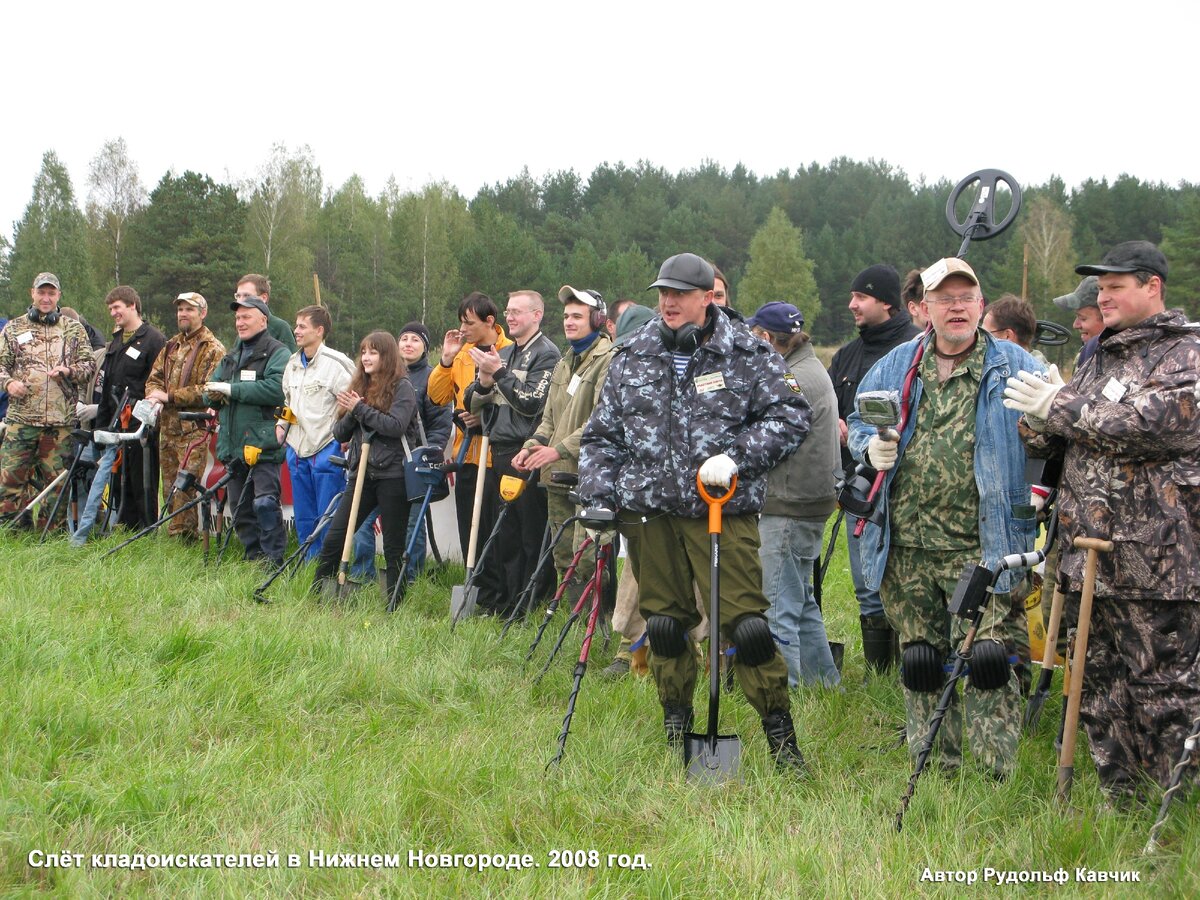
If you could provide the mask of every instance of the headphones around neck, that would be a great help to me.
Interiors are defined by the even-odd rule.
[[[31,322],[37,323],[41,323],[52,326],[58,322],[61,317],[62,313],[57,307],[44,314],[40,312],[36,306],[32,305],[27,308],[27,315]]]
[[[678,329],[671,329],[660,316],[657,322],[659,333],[665,346],[670,352],[690,355],[694,353],[707,337],[711,335],[715,327],[714,307],[710,304],[706,310],[706,319],[702,327],[690,322],[682,324]]]

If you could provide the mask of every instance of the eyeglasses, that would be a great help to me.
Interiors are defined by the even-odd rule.
[[[960,304],[965,305],[978,302],[979,298],[973,294],[966,294],[962,295],[933,298],[927,295],[924,299],[927,303],[943,307]]]
[[[504,314],[507,317],[521,316],[529,314],[532,310],[510,307],[505,309]]]

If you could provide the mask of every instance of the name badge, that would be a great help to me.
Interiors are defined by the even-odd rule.
[[[1112,402],[1119,402],[1123,397],[1127,390],[1126,386],[1122,384],[1114,378],[1110,378],[1102,391],[1102,396]]]
[[[715,372],[697,376],[694,381],[697,392],[701,394],[725,388],[725,384],[723,374],[719,372]]]
[[[141,354],[137,348],[131,346],[124,353],[133,360],[137,360]]]
[[[243,382],[252,382],[256,381],[256,372],[252,370],[240,370],[240,380]]]
[[[23,345],[27,343],[32,340],[32,334],[29,330],[20,334],[16,338],[16,340],[19,345]]]
[[[572,375],[572,377],[566,389],[569,396],[574,396],[578,388],[581,383],[581,379],[578,374]]]

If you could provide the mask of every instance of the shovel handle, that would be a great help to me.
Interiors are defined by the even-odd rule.
[[[708,529],[710,534],[720,534],[722,530],[722,508],[734,495],[737,484],[737,474],[733,475],[728,490],[718,498],[709,494],[705,485],[700,479],[699,473],[697,473],[696,480],[698,490],[702,498],[708,505],[709,514],[708,519]]]
[[[1112,552],[1114,548],[1113,542],[1102,539],[1079,536],[1074,539],[1073,544],[1076,549],[1093,550],[1099,552]]]

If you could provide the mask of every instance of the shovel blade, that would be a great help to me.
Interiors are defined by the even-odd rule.
[[[473,615],[476,607],[478,591],[474,586],[468,587],[461,585],[452,587],[451,602],[451,625],[455,624],[461,619]]]
[[[1025,734],[1033,734],[1037,731],[1042,711],[1048,697],[1048,692],[1037,691],[1029,698],[1024,715],[1023,725]]]
[[[687,780],[706,783],[722,783],[732,781],[740,781],[740,768],[741,746],[739,737],[735,735],[712,735],[688,733],[684,736],[683,749]]]

